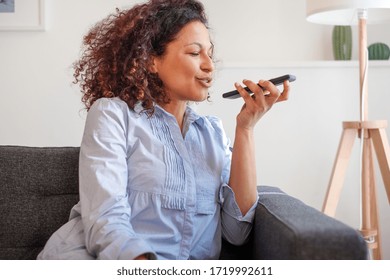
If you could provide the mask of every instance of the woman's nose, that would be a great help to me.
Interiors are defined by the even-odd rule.
[[[201,68],[203,71],[210,72],[214,71],[214,62],[212,58],[213,57],[211,57],[207,55],[205,55],[204,59],[202,61]]]

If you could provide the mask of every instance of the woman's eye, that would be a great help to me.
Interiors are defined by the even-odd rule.
[[[197,52],[191,52],[190,54],[193,56],[198,56],[200,54]]]

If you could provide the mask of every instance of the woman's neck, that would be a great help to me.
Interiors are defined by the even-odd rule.
[[[161,104],[160,106],[166,111],[173,115],[176,119],[181,131],[182,131],[184,123],[184,116],[186,111],[187,103],[188,102],[176,101],[171,101],[170,103],[166,104]]]

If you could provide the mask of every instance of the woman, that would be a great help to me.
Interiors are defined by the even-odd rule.
[[[262,88],[252,81],[242,82],[254,92],[253,98],[237,83],[236,88],[246,103],[236,118],[237,125],[233,150],[217,117],[200,117],[187,105],[189,101],[199,102],[207,99],[214,73],[213,54],[214,49],[207,27],[207,21],[202,4],[195,0],[152,0],[111,16],[96,25],[84,39],[85,50],[82,57],[75,65],[75,79],[80,83],[83,94],[83,100],[89,110],[80,151],[80,201],[72,210],[69,222],[59,229],[49,240],[38,258],[43,259],[218,259],[223,238],[234,244],[243,244],[249,235],[257,200],[253,130],[256,123],[271,107],[275,102],[287,99],[289,88],[285,82],[283,95],[269,81],[258,82],[270,94],[264,97]]]

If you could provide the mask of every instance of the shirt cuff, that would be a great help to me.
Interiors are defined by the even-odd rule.
[[[110,259],[125,260],[132,260],[141,255],[147,255],[149,259],[157,259],[156,255],[152,249],[146,241],[135,236],[131,238],[123,236],[117,236],[109,245],[104,248],[101,248],[101,250],[97,255],[97,259],[110,260]]]
[[[231,187],[226,184],[223,184],[220,189],[219,196],[219,200],[223,210],[225,213],[239,221],[242,221],[252,223],[254,219],[255,213],[256,208],[258,203],[258,197],[257,195],[256,200],[254,203],[244,216],[242,215],[241,210],[240,210],[236,201],[234,192]]]
[[[132,260],[141,255],[146,255],[149,260],[156,260],[157,258],[156,254],[151,249],[149,245],[143,240],[137,239],[133,239],[135,240],[130,241],[124,249],[119,259],[127,259]]]

